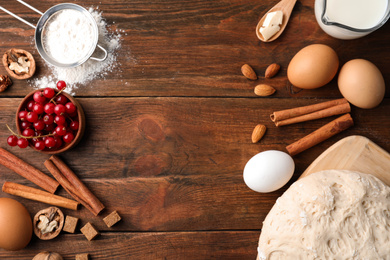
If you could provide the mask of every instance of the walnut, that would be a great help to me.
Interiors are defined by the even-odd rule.
[[[42,252],[36,255],[32,260],[63,260],[63,259],[60,254],[53,252],[48,252],[44,251],[46,252]]]
[[[5,91],[8,87],[8,86],[12,85],[12,82],[8,75],[0,75],[0,92],[1,92]]]
[[[34,222],[33,220],[34,228],[34,232],[37,237],[43,240],[49,240],[54,238],[58,236],[62,229],[64,224],[64,216],[62,212],[59,208],[55,207],[49,207],[38,212],[34,217]]]
[[[5,68],[11,77],[18,79],[27,79],[33,76],[35,72],[36,66],[35,61],[31,53],[21,49],[16,49],[12,48],[4,53],[2,61]]]

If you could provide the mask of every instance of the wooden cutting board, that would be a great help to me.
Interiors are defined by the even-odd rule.
[[[362,136],[351,136],[344,138],[333,145],[326,150],[316,159],[312,163],[303,173],[300,178],[304,177],[312,173],[324,170],[334,169],[343,170],[351,170],[374,175],[385,183],[390,187],[390,154],[367,138]]]

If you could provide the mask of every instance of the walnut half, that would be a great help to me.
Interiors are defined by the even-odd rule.
[[[46,252],[42,252],[36,255],[32,260],[63,260],[62,256],[59,254],[55,252],[48,252],[44,251]]]
[[[16,49],[12,48],[4,53],[2,61],[5,68],[11,77],[18,79],[27,79],[33,76],[35,72],[36,66],[35,61],[31,53],[21,49]]]
[[[49,240],[54,238],[58,236],[62,229],[64,224],[64,216],[62,212],[59,208],[55,207],[49,207],[38,212],[34,217],[34,222],[33,220],[34,228],[34,232],[37,237],[43,240]]]

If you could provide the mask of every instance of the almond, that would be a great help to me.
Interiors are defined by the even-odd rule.
[[[264,135],[266,131],[266,126],[261,124],[258,124],[254,129],[252,135],[252,143],[256,143],[259,142]]]
[[[241,67],[241,71],[243,75],[247,78],[251,80],[257,80],[257,75],[251,66],[247,64],[245,64]]]
[[[254,90],[254,93],[259,96],[269,96],[273,94],[276,90],[272,87],[266,84],[260,84],[256,86]]]
[[[269,65],[266,70],[265,73],[265,78],[271,78],[275,76],[279,71],[280,69],[280,65],[279,65],[275,63],[274,63],[270,65]]]

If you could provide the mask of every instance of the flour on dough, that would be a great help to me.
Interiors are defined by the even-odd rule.
[[[345,260],[372,259],[390,259],[390,188],[374,176],[356,172],[336,170],[327,170],[310,175],[294,183],[278,200],[265,219],[259,241],[258,254],[258,259],[262,260],[311,259],[341,259]]]

